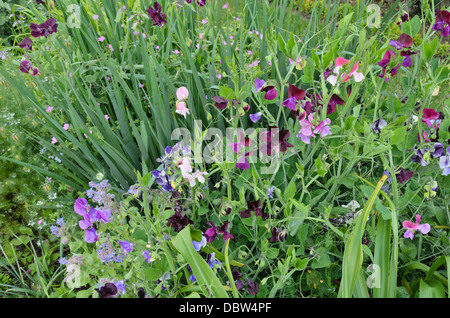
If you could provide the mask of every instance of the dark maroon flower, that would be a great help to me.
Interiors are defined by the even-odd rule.
[[[174,228],[176,232],[179,232],[187,226],[187,225],[192,224],[193,224],[193,221],[189,219],[185,214],[184,216],[178,211],[176,211],[168,220],[167,225]]]
[[[272,155],[272,150],[279,144],[281,152],[285,153],[289,147],[293,147],[294,146],[286,141],[290,136],[289,130],[283,130],[279,131],[278,127],[274,126],[270,126],[268,131],[261,132],[260,137],[262,141],[260,146],[260,150],[263,154],[268,156]]]
[[[215,103],[215,107],[221,110],[225,109],[226,108],[228,104],[228,100],[227,99],[220,96],[213,96],[212,99],[213,99]]]
[[[405,22],[409,20],[409,16],[408,13],[406,13],[402,15],[401,18],[402,22]]]
[[[19,46],[20,47],[25,50],[32,50],[33,41],[28,37],[26,37],[18,44]]]
[[[145,298],[145,289],[143,287],[139,287],[138,290],[138,297],[141,298]]]
[[[264,212],[266,204],[265,201],[262,207],[261,206],[261,200],[256,200],[258,201],[247,201],[247,209],[239,212],[242,218],[246,218],[250,217],[252,212],[253,212],[255,216],[261,216],[262,219],[265,220],[270,216],[268,213]]]
[[[99,295],[99,298],[112,298],[117,294],[118,290],[118,289],[115,284],[111,283],[107,283],[99,289],[95,287],[95,291],[97,291]]]
[[[273,242],[280,241],[280,242],[285,240],[286,236],[286,230],[283,230],[278,228],[272,227],[271,230],[271,235],[270,242]]]
[[[205,231],[205,235],[206,239],[209,243],[213,242],[218,235],[222,235],[224,241],[228,239],[233,239],[234,237],[227,231],[229,227],[229,222],[224,223],[221,227],[219,227],[215,226],[213,222],[209,221],[208,222],[208,223],[210,227],[209,229]]]
[[[395,58],[396,55],[394,51],[390,50],[386,51],[381,61],[377,63],[379,64],[378,65],[382,67],[382,68],[386,68],[389,64],[391,60],[391,57]]]
[[[167,23],[166,16],[167,18],[166,14],[161,12],[162,8],[160,4],[156,1],[153,4],[153,8],[151,5],[147,10],[148,14],[151,19],[152,19],[153,23],[152,25],[157,25],[161,28],[164,23]]]
[[[414,172],[412,171],[408,171],[402,168],[400,168],[400,172],[396,174],[396,180],[402,184],[411,178]]]
[[[248,292],[252,295],[257,295],[259,292],[259,288],[257,284],[252,280],[249,279],[248,282]]]
[[[35,0],[36,4],[45,4],[45,1],[43,0]]]
[[[201,7],[205,6],[206,2],[206,0],[197,0],[197,4],[201,6]]]

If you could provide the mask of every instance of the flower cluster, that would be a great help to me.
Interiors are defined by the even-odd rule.
[[[98,241],[99,237],[95,228],[94,225],[95,222],[105,223],[109,222],[111,215],[111,211],[107,210],[98,209],[90,206],[85,198],[78,198],[75,202],[74,207],[74,211],[79,215],[83,217],[83,219],[79,221],[79,227],[85,231],[85,242],[92,243]]]
[[[47,37],[52,34],[57,32],[58,24],[57,25],[57,20],[54,18],[49,18],[51,19],[47,19],[44,23],[40,24],[32,23],[30,25],[31,32],[31,36],[35,38],[43,37]]]
[[[67,245],[68,241],[68,230],[63,218],[57,218],[56,223],[56,225],[54,224],[51,225],[50,228],[51,233],[57,237],[62,239],[62,243]]]

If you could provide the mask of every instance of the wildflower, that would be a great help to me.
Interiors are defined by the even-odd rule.
[[[96,20],[100,17],[98,15],[94,15],[92,16],[93,20]]]
[[[42,36],[46,37],[52,34],[52,33],[56,33],[57,31],[58,26],[57,21],[55,18],[49,18],[51,19],[47,19],[44,23],[40,24],[32,23],[30,25],[31,32],[31,36],[36,38]]]
[[[396,174],[396,180],[402,184],[406,181],[410,179],[414,173],[413,171],[408,171],[400,167],[400,169],[399,173]]]
[[[271,228],[271,235],[270,242],[274,242],[279,241],[281,242],[285,240],[287,233],[287,232],[284,228],[284,230],[278,228],[272,227]]]
[[[96,228],[91,227],[91,228],[86,230],[85,233],[85,241],[88,243],[93,243],[97,241],[98,241],[98,235],[95,229]]]
[[[307,144],[310,144],[310,139],[311,137],[315,138],[315,134],[314,136],[312,129],[314,128],[314,126],[310,121],[312,121],[312,115],[311,113],[308,119],[310,120],[308,121],[307,119],[300,120],[301,130],[300,128],[299,134],[295,135],[298,137],[300,137],[303,142]]]
[[[206,2],[206,0],[197,0],[197,4],[201,6],[201,7],[205,6]]]
[[[176,211],[168,220],[167,225],[174,228],[176,232],[179,232],[187,226],[187,225],[192,224],[193,224],[193,221],[189,219],[186,215],[182,215],[180,212]]]
[[[25,50],[32,50],[33,41],[28,37],[26,37],[18,44],[19,46],[20,47]]]
[[[133,244],[127,241],[118,241],[122,249],[127,253],[131,252],[133,249]]]
[[[39,71],[37,67],[32,68],[31,62],[27,60],[25,60],[21,62],[19,66],[20,71],[26,74],[29,74],[31,70],[31,75],[35,76],[36,75],[40,72]]]
[[[416,153],[411,159],[413,162],[420,163],[421,166],[427,166],[430,162],[429,163],[430,156],[429,147],[427,146],[423,148],[417,150]]]
[[[152,19],[153,23],[152,25],[157,25],[161,28],[164,23],[167,23],[166,16],[166,14],[161,12],[162,8],[160,4],[156,1],[153,3],[153,7],[151,6],[148,7],[147,11],[150,18]]]
[[[205,19],[202,19],[201,23],[203,24],[207,24],[209,22]]]
[[[262,113],[260,112],[258,112],[254,114],[250,114],[249,117],[251,121],[255,123],[259,121],[261,118]]]
[[[428,223],[422,224],[420,224],[421,220],[421,217],[418,213],[416,216],[416,223],[406,220],[403,223],[403,227],[407,229],[403,236],[406,238],[410,238],[412,240],[414,237],[414,231],[419,230],[422,234],[426,234],[430,231],[431,227]]]
[[[189,95],[189,92],[186,87],[179,87],[176,92],[177,98],[178,100],[183,101],[187,100]]]
[[[333,72],[337,75],[329,75],[327,79],[328,82],[335,86],[339,78],[343,78],[343,82],[345,82],[349,80],[351,76],[353,76],[356,83],[357,82],[361,82],[364,78],[363,74],[355,71],[359,70],[358,69],[358,62],[355,63],[352,69],[349,73],[349,74],[344,73],[340,74],[340,71],[343,67],[343,65],[348,63],[351,61],[341,57],[337,57],[335,65]]]
[[[118,282],[114,282],[114,284],[117,288],[118,289],[118,293],[123,294],[127,293],[126,292],[125,285],[123,281],[116,281]]]
[[[215,252],[211,252],[213,253],[209,253],[207,257],[207,263],[210,267],[210,268],[214,269],[214,267],[222,265],[221,264],[215,257]]]
[[[229,3],[227,3],[221,7],[224,9],[228,8]]]
[[[86,214],[88,207],[88,201],[84,198],[78,198],[75,202],[74,207],[74,211],[81,216],[85,216],[83,215]]]
[[[268,191],[268,198],[272,199],[273,198],[273,194],[274,188],[272,187],[270,187]]]
[[[442,36],[447,37],[450,33],[450,11],[439,10],[437,11],[436,12],[436,21],[432,28],[433,31],[437,31],[440,30]]]
[[[322,138],[326,136],[331,134],[329,126],[328,126],[330,123],[331,122],[329,118],[326,118],[325,120],[321,122],[314,128],[313,133],[316,134],[320,132],[320,134]]]
[[[437,121],[439,117],[439,113],[437,112],[433,109],[424,108],[423,110],[422,117],[422,122],[424,122],[426,123],[428,127],[432,127],[433,124]]]
[[[382,67],[382,74],[376,75],[379,77],[384,78],[385,82],[387,83],[390,77],[392,77],[396,75],[397,71],[400,66],[400,64],[390,69],[389,73],[387,75],[386,72],[387,68],[391,62],[391,58],[395,58],[396,56],[395,52],[391,50],[387,50],[389,51],[386,51],[382,59],[378,64],[378,65]]]
[[[252,280],[249,279],[247,285],[248,283],[248,292],[252,295],[257,295],[259,292],[259,288],[257,284]]]
[[[412,37],[405,33],[402,33],[397,41],[392,40],[389,42],[391,46],[392,46],[398,50],[402,49],[403,48],[408,48],[412,46],[413,42],[413,41]]]
[[[95,288],[94,290],[98,292],[99,296],[99,298],[114,298],[116,295],[118,291],[118,290],[117,286],[113,283],[107,283],[99,289],[100,288]]]
[[[253,212],[255,216],[261,216],[262,219],[265,220],[271,216],[268,213],[264,212],[266,205],[266,201],[261,208],[261,200],[256,200],[258,201],[247,201],[247,209],[239,212],[242,218],[246,218],[250,217],[252,212]]]
[[[207,242],[207,241],[206,237],[202,235],[201,241],[199,242],[194,240],[192,241],[194,248],[196,251],[200,251],[201,249],[202,248],[206,246]]]
[[[252,91],[255,93],[261,90],[262,86],[263,87],[265,83],[265,81],[258,78],[254,81],[254,84],[252,88]]]
[[[298,101],[303,100],[305,96],[305,91],[298,88],[295,85],[289,84],[288,89],[288,98],[284,101],[283,101],[281,105],[295,111],[297,110]]]
[[[145,250],[142,254],[145,260],[145,262],[150,263],[154,260],[153,259],[151,256],[149,251],[147,250]]]
[[[179,101],[177,101],[176,104],[176,113],[180,114],[186,118],[186,114],[188,114],[190,113],[188,108],[186,106],[185,102]]]
[[[68,130],[70,125],[66,123],[66,124],[63,125],[63,129],[67,131]]]
[[[370,126],[374,132],[375,133],[380,133],[383,128],[383,127],[387,125],[387,122],[381,118],[370,124]]]
[[[267,86],[261,89],[262,92],[265,92],[264,98],[267,100],[274,100],[277,96],[277,91],[274,86]]]
[[[59,141],[54,137],[52,137],[51,143],[54,144],[55,144]]]
[[[222,235],[224,241],[228,239],[233,239],[234,237],[227,231],[229,227],[229,222],[226,222],[220,227],[215,226],[213,222],[209,221],[208,220],[208,224],[210,225],[210,228],[206,230],[205,234],[206,240],[206,241],[210,243],[213,242],[218,235]]]
[[[448,147],[446,151],[446,155],[442,155],[439,160],[439,166],[442,170],[443,168],[442,175],[446,176],[450,174],[450,147]]]
[[[220,96],[213,96],[212,99],[213,99],[215,103],[215,107],[221,110],[225,109],[226,108],[228,104],[228,100],[227,99]]]

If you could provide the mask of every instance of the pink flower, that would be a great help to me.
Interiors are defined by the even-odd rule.
[[[204,24],[208,23],[209,22],[205,19],[202,19],[201,23]]]
[[[181,87],[179,88],[178,88],[176,93],[178,101],[186,101],[188,99],[189,93],[188,89],[185,87]]]
[[[321,137],[324,137],[331,134],[329,126],[326,126],[330,124],[330,122],[331,122],[329,118],[326,118],[325,120],[318,124],[315,128],[313,132],[315,133],[319,133],[320,132]]]
[[[54,137],[52,137],[52,141],[51,142],[52,144],[56,144],[58,142],[56,138]]]
[[[63,129],[67,131],[68,130],[70,125],[68,124],[64,124]]]
[[[105,39],[105,37],[103,36],[99,37],[98,40],[99,42],[103,42]]]
[[[108,45],[111,51],[115,51],[114,50],[111,44]]]
[[[185,102],[181,101],[177,101],[176,106],[176,113],[180,114],[184,116],[184,118],[186,118],[186,114],[189,114],[189,110],[186,106]]]
[[[108,121],[109,121],[109,117],[106,113],[105,115],[105,119]]]
[[[421,233],[426,234],[430,231],[431,227],[428,223],[423,224],[419,224],[421,220],[421,217],[418,213],[416,216],[416,223],[406,220],[403,223],[403,227],[407,229],[403,236],[406,238],[410,238],[412,240],[414,236],[414,232],[418,229]]]
[[[97,15],[94,15],[92,18],[94,19],[92,20],[96,20],[100,17]]]
[[[343,73],[341,75],[339,74],[344,65],[350,62],[350,61],[344,58],[340,57],[339,56],[336,60],[335,67],[333,71],[336,75],[332,75],[328,76],[327,81],[333,85],[334,86],[336,85],[338,78],[343,78],[343,82],[345,82],[349,80],[352,75],[355,81],[356,82],[360,82],[364,79],[364,75],[362,73],[356,72],[358,69],[358,63],[360,62],[356,62],[353,67],[349,74]]]
[[[222,8],[224,9],[228,8],[229,3],[226,3],[225,6],[224,4]]]
[[[48,106],[48,108],[46,110],[47,113],[50,113],[53,109],[53,107],[52,106]]]

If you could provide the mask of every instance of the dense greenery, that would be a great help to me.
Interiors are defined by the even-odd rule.
[[[450,25],[450,14],[440,1],[422,1],[413,13],[400,0],[381,7],[369,1],[290,1],[286,0],[172,1],[115,0],[100,3],[92,0],[32,0],[5,6],[3,12],[21,12],[24,22],[11,28],[0,47],[5,57],[1,60],[0,159],[0,294],[6,297],[221,297],[313,297],[330,298],[341,297],[408,298],[449,296],[450,247],[449,178],[450,160],[449,47],[446,32]]]

